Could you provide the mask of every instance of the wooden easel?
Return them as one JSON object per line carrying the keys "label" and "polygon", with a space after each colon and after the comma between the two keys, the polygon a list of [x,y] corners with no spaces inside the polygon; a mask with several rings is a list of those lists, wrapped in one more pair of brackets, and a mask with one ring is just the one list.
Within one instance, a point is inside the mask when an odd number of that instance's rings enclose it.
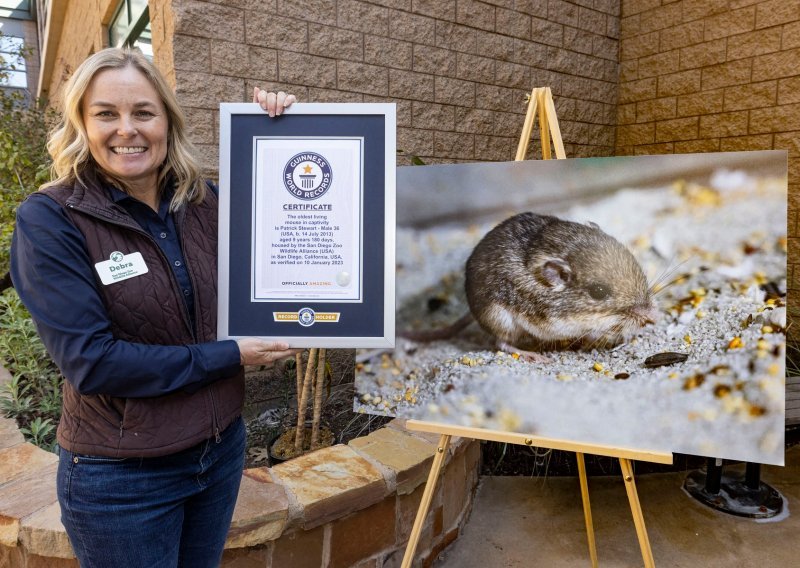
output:
{"label": "wooden easel", "polygon": [[[645,568],[654,568],[654,561],[635,484],[631,461],[636,460],[667,464],[672,464],[672,454],[655,451],[627,449],[604,445],[532,436],[519,433],[489,430],[413,420],[406,422],[407,430],[436,433],[441,436],[401,566],[405,568],[410,568],[418,545],[425,519],[429,510],[436,486],[452,436],[576,452],[581,491],[590,557],[593,568],[597,568],[598,564],[584,457],[584,453],[613,457],[619,459]],[[551,136],[557,159],[566,158],[550,87],[543,87],[532,91],[515,160],[524,160],[532,134],[537,113],[539,117],[543,159],[551,159]]]}

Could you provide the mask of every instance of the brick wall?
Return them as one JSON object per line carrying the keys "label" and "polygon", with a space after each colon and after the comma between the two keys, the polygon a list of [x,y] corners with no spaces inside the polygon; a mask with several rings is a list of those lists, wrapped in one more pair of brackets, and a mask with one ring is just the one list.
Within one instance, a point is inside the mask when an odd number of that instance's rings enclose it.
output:
{"label": "brick wall", "polygon": [[[797,213],[800,206],[800,0],[623,0],[620,27],[620,79],[616,154],[640,154],[779,149],[789,150],[789,295],[800,291],[800,239],[797,230]],[[800,318],[800,306],[790,305],[790,317]]]}
{"label": "brick wall", "polygon": [[575,157],[613,154],[617,88],[619,0],[363,0],[310,0],[302,2],[252,0],[222,1],[173,0],[174,27],[173,46],[175,79],[180,100],[190,116],[193,138],[208,165],[217,164],[217,110],[219,101],[246,101],[256,84],[295,92],[303,102],[396,102],[398,106],[398,149],[421,156],[427,163],[513,159],[526,108],[523,97],[534,86],[552,86],[568,154]]}

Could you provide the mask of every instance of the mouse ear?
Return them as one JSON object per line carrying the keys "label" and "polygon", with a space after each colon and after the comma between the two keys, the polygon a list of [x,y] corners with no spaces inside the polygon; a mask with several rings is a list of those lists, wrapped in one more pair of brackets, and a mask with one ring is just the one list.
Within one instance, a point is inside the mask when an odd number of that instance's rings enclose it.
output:
{"label": "mouse ear", "polygon": [[591,221],[587,221],[586,224],[588,226],[592,228],[600,231],[602,230],[597,223]]}
{"label": "mouse ear", "polygon": [[561,259],[549,259],[543,263],[540,269],[540,277],[544,284],[551,287],[557,292],[565,288],[572,278],[572,272],[568,263]]}

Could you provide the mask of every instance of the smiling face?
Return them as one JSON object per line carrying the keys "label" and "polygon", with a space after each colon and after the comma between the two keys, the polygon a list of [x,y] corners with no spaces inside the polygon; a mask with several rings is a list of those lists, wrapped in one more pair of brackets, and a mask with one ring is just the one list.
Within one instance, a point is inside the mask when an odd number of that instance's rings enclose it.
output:
{"label": "smiling face", "polygon": [[82,100],[82,112],[92,157],[105,172],[126,184],[136,197],[144,201],[152,201],[158,194],[157,182],[159,170],[167,155],[167,148],[169,123],[166,110],[156,90],[145,76],[137,69],[131,66],[119,69],[107,69],[97,73],[89,85]]}

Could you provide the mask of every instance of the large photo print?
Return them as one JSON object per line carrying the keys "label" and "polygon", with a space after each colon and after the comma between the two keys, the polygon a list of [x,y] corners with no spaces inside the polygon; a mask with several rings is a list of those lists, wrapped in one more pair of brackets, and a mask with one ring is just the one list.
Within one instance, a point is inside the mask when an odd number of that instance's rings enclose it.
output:
{"label": "large photo print", "polygon": [[399,168],[397,186],[397,348],[358,351],[354,410],[631,449],[665,451],[782,465],[784,443],[787,214],[787,169],[784,151],[447,165]]}

